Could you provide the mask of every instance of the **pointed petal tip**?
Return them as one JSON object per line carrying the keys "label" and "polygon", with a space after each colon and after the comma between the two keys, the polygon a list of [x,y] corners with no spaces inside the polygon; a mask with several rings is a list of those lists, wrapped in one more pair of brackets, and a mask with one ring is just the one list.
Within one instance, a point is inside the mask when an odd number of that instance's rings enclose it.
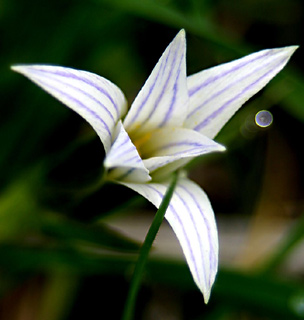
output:
{"label": "pointed petal tip", "polygon": [[22,65],[12,65],[11,67],[10,65],[10,69],[16,72],[22,72],[20,71],[24,68],[23,67]]}
{"label": "pointed petal tip", "polygon": [[271,51],[275,54],[282,54],[280,53],[287,55],[285,56],[291,57],[293,54],[299,47],[298,45],[290,45],[292,46],[287,46],[279,48],[271,49],[269,50]]}
{"label": "pointed petal tip", "polygon": [[211,291],[209,290],[203,293],[203,295],[205,304],[208,304],[210,297],[210,295]]}
{"label": "pointed petal tip", "polygon": [[210,287],[206,287],[202,288],[203,287],[198,286],[200,290],[203,295],[204,300],[205,304],[209,304],[208,303],[210,299],[212,288],[214,281],[215,280],[211,281],[211,283]]}
{"label": "pointed petal tip", "polygon": [[181,29],[166,48],[153,70],[133,102],[127,115],[123,123],[125,128],[134,140],[158,128],[171,126],[182,127],[187,115],[188,105],[188,97],[186,67],[186,46],[185,31]]}
{"label": "pointed petal tip", "polygon": [[10,68],[11,70],[20,74],[28,78],[30,78],[32,74],[32,72],[35,68],[38,65],[34,65],[19,64],[15,65],[12,65]]}
{"label": "pointed petal tip", "polygon": [[209,152],[225,152],[227,149],[225,146],[219,143],[217,143],[214,139],[213,141],[215,145],[214,144],[214,149],[211,151]]}
{"label": "pointed petal tip", "polygon": [[180,41],[185,44],[184,45],[185,47],[186,43],[186,33],[184,29],[181,29],[177,34],[173,40],[173,41],[171,42],[176,43]]}
{"label": "pointed petal tip", "polygon": [[29,73],[31,68],[35,67],[33,66],[35,65],[27,65],[19,64],[21,65],[16,64],[18,65],[13,65],[9,68],[12,70],[18,73],[25,75]]}
{"label": "pointed petal tip", "polygon": [[285,48],[290,51],[292,53],[294,53],[299,47],[299,45],[291,45],[293,46],[289,46]]}
{"label": "pointed petal tip", "polygon": [[177,36],[185,38],[186,34],[185,29],[182,29],[178,32]]}
{"label": "pointed petal tip", "polygon": [[228,149],[226,147],[220,144],[218,144],[218,151],[220,152],[224,152]]}
{"label": "pointed petal tip", "polygon": [[215,279],[217,271],[217,270],[212,274],[214,275],[209,275],[209,283],[205,284],[206,285],[202,284],[196,283],[203,296],[205,304],[208,304],[211,294],[212,289]]}
{"label": "pointed petal tip", "polygon": [[290,58],[294,53],[300,46],[298,45],[295,45],[291,46],[287,47],[287,48],[289,52]]}
{"label": "pointed petal tip", "polygon": [[293,46],[288,46],[281,48],[281,50],[286,52],[288,56],[292,56],[292,54],[300,47],[297,45],[291,45]]}

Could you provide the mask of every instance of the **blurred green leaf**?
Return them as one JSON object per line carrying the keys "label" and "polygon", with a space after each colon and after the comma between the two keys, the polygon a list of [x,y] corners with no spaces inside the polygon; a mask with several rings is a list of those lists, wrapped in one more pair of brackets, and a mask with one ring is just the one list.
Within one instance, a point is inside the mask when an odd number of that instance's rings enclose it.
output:
{"label": "blurred green leaf", "polygon": [[36,180],[32,177],[23,177],[11,184],[2,194],[0,198],[0,242],[22,238],[26,234],[34,229],[38,227],[38,208],[32,194],[32,183],[31,179]]}
{"label": "blurred green leaf", "polygon": [[280,280],[271,276],[267,277],[253,274],[240,273],[236,271],[227,271],[229,270],[219,273],[216,284],[214,288],[214,295],[221,298],[231,306],[237,307],[239,309],[248,309],[254,313],[270,315],[279,319],[303,319],[304,313],[296,304],[297,301],[304,301],[304,287],[294,282],[288,281]]}
{"label": "blurred green leaf", "polygon": [[217,26],[210,21],[206,16],[200,20],[195,19],[188,13],[180,10],[174,7],[160,1],[142,0],[93,0],[98,4],[105,4],[125,12],[142,17],[146,19],[158,22],[177,28],[184,28],[194,34],[203,36],[212,43],[224,45],[230,47],[230,43],[225,41],[223,37],[220,37],[217,30]]}
{"label": "blurred green leaf", "polygon": [[139,244],[110,229],[105,225],[101,223],[96,224],[82,223],[74,221],[58,214],[50,213],[38,203],[38,191],[41,187],[41,180],[43,176],[43,170],[39,165],[10,185],[0,198],[0,242],[16,241],[32,237],[42,238],[43,241],[64,241],[72,245],[80,243],[89,243],[98,247],[127,251],[135,251],[139,249]]}
{"label": "blurred green leaf", "polygon": [[288,113],[289,113],[299,120],[304,122],[304,108],[303,104],[304,98],[304,75],[294,71],[289,68],[287,68],[282,76],[286,76],[281,83],[277,83],[279,84],[271,89],[275,90],[272,96],[280,96],[281,92],[286,93],[286,95],[282,97],[280,103]]}
{"label": "blurred green leaf", "polygon": [[[220,299],[231,306],[273,316],[277,319],[303,319],[303,311],[300,307],[304,297],[304,286],[291,282],[287,283],[272,277],[241,273],[222,269],[219,273],[212,294],[211,302]],[[85,249],[77,250],[67,247],[63,248],[49,247],[0,245],[0,267],[7,272],[28,272],[39,271],[52,272],[57,271],[84,275],[94,274],[125,275],[135,262],[135,255],[109,255],[90,251]],[[181,262],[150,259],[147,266],[145,279],[146,283],[161,283],[185,290],[197,290],[186,264]]]}
{"label": "blurred green leaf", "polygon": [[44,215],[41,221],[41,230],[43,234],[57,240],[66,242],[72,246],[76,246],[79,244],[89,244],[93,245],[98,249],[105,248],[115,250],[120,250],[124,252],[136,251],[140,248],[140,244],[126,237],[102,224],[84,224],[61,217],[57,215]]}

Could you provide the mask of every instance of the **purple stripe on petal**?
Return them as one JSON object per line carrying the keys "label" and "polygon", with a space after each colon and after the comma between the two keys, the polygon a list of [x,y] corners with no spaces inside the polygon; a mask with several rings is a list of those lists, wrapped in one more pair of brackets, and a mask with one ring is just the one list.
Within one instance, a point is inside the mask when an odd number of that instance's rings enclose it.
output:
{"label": "purple stripe on petal", "polygon": [[160,150],[165,150],[172,147],[183,146],[195,147],[199,148],[201,147],[205,147],[205,145],[203,145],[200,143],[190,141],[184,140],[186,141],[181,141],[169,143],[158,147],[151,151],[149,151],[149,154],[152,154]]}
{"label": "purple stripe on petal", "polygon": [[[177,190],[176,189],[175,193],[177,197],[178,197],[183,204],[184,206],[187,210],[191,221],[197,235],[199,234],[198,227],[197,229],[196,223],[194,219],[191,211],[189,207],[183,198],[178,194]],[[204,256],[204,245],[202,242],[201,238],[198,236],[197,237],[199,244],[201,255],[203,258]],[[203,264],[202,266],[204,270],[204,273],[205,283],[208,283],[207,279],[207,275],[205,271],[205,265]],[[200,276],[202,276],[198,273],[199,279],[199,281],[201,284],[201,280]],[[180,186],[178,187],[180,187],[189,194],[189,192]],[[210,244],[210,238],[208,235],[209,242]],[[208,225],[205,224],[208,230]],[[193,200],[193,197],[192,198]]]}
{"label": "purple stripe on petal", "polygon": [[[209,116],[196,126],[193,130],[198,131],[205,127],[207,125],[216,117],[228,107],[229,105],[242,96],[248,91],[250,90],[256,85],[264,79],[267,78],[268,75],[272,73],[275,68],[273,68],[246,87],[238,94],[229,100],[220,107]],[[281,60],[280,61],[276,67],[276,68],[283,64],[289,58],[285,58]],[[251,74],[257,71],[258,70],[254,70]],[[262,66],[265,67],[265,66],[266,65]]]}
{"label": "purple stripe on petal", "polygon": [[261,65],[257,68],[252,71],[251,73],[247,74],[233,82],[230,82],[227,86],[220,90],[216,92],[212,95],[200,105],[198,106],[190,112],[187,116],[187,118],[189,118],[196,112],[202,108],[216,98],[230,89],[244,79],[248,78],[248,77],[257,72],[263,69],[273,63],[273,60],[272,60],[266,64]]}
{"label": "purple stripe on petal", "polygon": [[102,123],[110,138],[111,140],[112,136],[112,133],[106,122],[97,114],[95,112],[88,108],[80,101],[73,97],[69,95],[65,92],[57,88],[50,85],[48,84],[50,83],[46,83],[43,81],[39,80],[38,84],[39,83],[40,83],[46,87],[52,88],[51,89],[55,92],[56,92],[77,104],[80,108],[84,110],[96,119]]}
{"label": "purple stripe on petal", "polygon": [[[161,73],[163,74],[165,67],[163,67],[164,60],[162,60],[161,63],[160,67],[156,76],[155,80],[152,84],[145,98],[143,98],[142,102],[138,108],[132,119],[131,121],[130,119],[130,123],[133,123],[137,118],[143,109],[152,93],[159,78]],[[165,66],[166,66],[168,58],[168,56],[165,62]],[[132,109],[132,106],[131,107]]]}
{"label": "purple stripe on petal", "polygon": [[176,97],[178,90],[178,78],[180,77],[181,71],[181,65],[183,61],[184,57],[184,54],[183,54],[180,60],[177,77],[177,79],[174,84],[173,89],[173,94],[169,108],[165,116],[165,117],[162,122],[158,127],[161,127],[165,125],[168,121],[169,120],[174,108],[174,106],[176,102]]}
{"label": "purple stripe on petal", "polygon": [[[70,84],[65,83],[67,82],[61,81],[57,78],[47,75],[46,76],[44,72],[42,75],[42,76],[48,79],[49,78],[54,80],[57,82],[62,84],[62,85],[70,87],[80,92],[88,98],[92,100],[96,103],[104,110],[105,110],[113,122],[115,123],[115,120],[113,116],[110,111],[106,108],[106,106],[101,103],[102,102],[96,99],[96,98],[85,91],[77,87]],[[41,78],[41,75],[39,75],[39,78]]]}
{"label": "purple stripe on petal", "polygon": [[134,163],[134,161],[135,159],[135,163],[139,163],[143,161],[142,160],[138,155],[134,155],[136,156],[133,156],[124,160],[126,163],[130,162]]}
{"label": "purple stripe on petal", "polygon": [[[118,153],[118,155],[120,154],[125,152],[125,151],[121,149],[124,145],[128,143],[130,139],[129,138],[127,135],[124,140],[117,146],[116,147],[114,151],[114,147],[111,152],[112,152],[112,155],[115,155],[116,158]],[[112,144],[112,147],[116,142],[118,137],[116,137],[116,138]]]}
{"label": "purple stripe on petal", "polygon": [[195,87],[189,90],[189,95],[190,97],[200,90],[215,82],[215,81],[224,77],[239,70],[244,67],[248,67],[250,64],[266,57],[272,55],[272,50],[268,50],[270,51],[262,52],[261,55],[255,57],[247,61],[245,61],[235,66],[228,70],[227,70],[220,74],[216,76],[212,76],[207,79],[202,83]]}
{"label": "purple stripe on petal", "polygon": [[127,169],[127,171],[119,176],[120,177],[115,178],[115,180],[120,181],[122,181],[123,180],[133,172],[135,172],[133,171],[137,168],[129,168],[131,169]]}
{"label": "purple stripe on petal", "polygon": [[165,159],[167,160],[162,160],[164,161],[160,163],[160,162],[157,163],[152,166],[150,166],[148,167],[150,172],[151,172],[170,163],[172,162],[172,159]]}
{"label": "purple stripe on petal", "polygon": [[[164,161],[160,161],[156,163],[152,166],[149,166],[149,169],[151,172],[168,164],[176,161],[181,159],[194,157],[195,156],[201,155],[205,153],[215,151],[213,148],[206,148],[198,151],[197,148],[193,148],[186,151],[182,151],[171,154],[167,156],[160,157]],[[176,156],[181,156],[177,159],[176,160]],[[208,150],[211,149],[210,151]],[[150,159],[145,159],[148,160]],[[169,156],[169,160],[168,158]]]}
{"label": "purple stripe on petal", "polygon": [[[204,215],[203,211],[199,203],[192,193],[184,186],[183,185],[179,187],[181,188],[191,197],[195,204],[197,208],[202,214],[203,215],[201,215],[205,223],[205,225],[208,231],[208,237],[210,248],[209,257],[210,265],[210,269],[212,270],[216,270],[217,268],[217,258],[215,254],[214,255],[215,249],[213,246],[213,243],[211,237],[210,226],[208,221]],[[211,282],[211,277],[209,277],[209,287],[211,287],[211,285],[210,280]],[[207,280],[206,283],[208,283]]]}
{"label": "purple stripe on petal", "polygon": [[183,155],[187,155],[185,156],[180,158],[185,158],[185,157],[197,155],[203,154],[208,152],[208,150],[214,151],[214,148],[210,147],[211,148],[206,147],[199,150],[196,148],[192,148],[185,151],[182,151],[170,154],[169,156],[170,156],[174,157],[178,155],[182,156]]}
{"label": "purple stripe on petal", "polygon": [[[45,71],[41,71],[36,69],[32,69],[31,72],[44,73],[52,74],[68,78],[74,79],[87,84],[93,87],[98,91],[107,97],[115,108],[117,115],[115,116],[120,117],[120,114],[119,109],[117,105],[109,93],[103,88],[97,85],[96,82],[90,80],[82,77],[80,77],[72,73],[63,70],[61,71],[49,71],[51,70]],[[96,77],[96,80],[99,81],[99,76],[92,73],[84,72],[83,70],[84,73],[88,73],[92,78],[92,76]]]}
{"label": "purple stripe on petal", "polygon": [[[133,154],[135,150],[133,149],[137,149],[133,146],[129,147],[128,149],[124,150],[117,149],[118,152],[116,153],[112,153],[112,157],[115,158],[119,158],[124,156],[129,153],[132,153]],[[136,155],[137,158],[139,158],[139,155]],[[124,162],[126,161],[125,159]]]}
{"label": "purple stripe on petal", "polygon": [[[161,101],[168,86],[168,84],[172,76],[173,68],[176,62],[177,56],[177,51],[176,49],[174,56],[174,58],[170,66],[170,71],[164,84],[161,92],[155,102],[154,105],[153,109],[151,110],[149,114],[143,122],[145,122],[150,119],[155,111],[158,107]],[[165,70],[167,63],[166,64],[163,70]],[[170,54],[169,52],[168,57]],[[170,50],[171,52],[171,47]]]}
{"label": "purple stripe on petal", "polygon": [[[169,205],[168,209],[171,209],[171,211],[173,214],[176,220],[178,220],[179,224],[182,229],[183,234],[185,239],[186,240],[189,251],[190,252],[191,260],[195,262],[195,256],[192,249],[191,245],[187,236],[187,233],[181,220],[179,216],[171,203]],[[164,196],[160,191],[156,189],[152,186],[151,185],[147,185],[150,189],[157,193],[161,199],[162,200]],[[195,271],[197,277],[199,280],[200,276],[197,268],[197,264],[195,263],[194,263]],[[147,198],[149,198],[148,196]]]}
{"label": "purple stripe on petal", "polygon": [[[169,84],[172,80],[172,76],[176,74],[174,67],[176,66],[181,44],[183,43],[180,43],[178,48],[175,48],[172,54],[173,46],[170,47],[167,54],[165,58],[161,60],[161,64],[159,68],[158,72],[154,80],[150,85],[150,88],[147,95],[143,100],[136,113],[133,117],[128,123],[134,123],[137,118],[144,109],[147,102],[151,95],[158,94],[158,95],[153,103],[152,99],[153,107],[149,110],[149,114],[144,117],[144,119],[141,119],[141,127],[143,127],[145,123],[149,122],[149,120],[153,115],[157,109],[160,105],[164,97]],[[176,100],[177,90],[177,86],[176,82],[179,77],[180,73],[180,67],[182,63],[184,58],[184,53],[180,59],[179,66],[176,77],[172,92],[173,95],[169,104],[167,113],[161,124],[159,124],[159,127],[163,126],[170,118],[170,116],[173,111]],[[160,82],[162,86],[160,92],[154,87],[160,86]],[[167,74],[166,79],[162,78]],[[165,73],[168,68],[169,72]],[[168,66],[169,62],[171,64]]]}

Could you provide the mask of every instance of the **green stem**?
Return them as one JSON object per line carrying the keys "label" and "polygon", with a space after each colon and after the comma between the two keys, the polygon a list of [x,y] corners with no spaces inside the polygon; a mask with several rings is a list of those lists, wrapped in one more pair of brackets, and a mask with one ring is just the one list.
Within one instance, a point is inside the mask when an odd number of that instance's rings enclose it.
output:
{"label": "green stem", "polygon": [[134,311],[135,304],[141,281],[147,259],[151,248],[159,229],[164,218],[165,213],[168,207],[174,191],[177,181],[178,174],[175,174],[169,187],[154,218],[143,244],[140,250],[138,259],[136,264],[131,282],[129,291],[125,305],[122,320],[129,320],[133,319]]}

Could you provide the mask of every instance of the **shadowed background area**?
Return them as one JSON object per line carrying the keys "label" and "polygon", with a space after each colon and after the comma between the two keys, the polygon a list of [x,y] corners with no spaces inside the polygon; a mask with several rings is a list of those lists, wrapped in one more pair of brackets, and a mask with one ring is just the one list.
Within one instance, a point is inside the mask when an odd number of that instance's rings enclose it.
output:
{"label": "shadowed background area", "polygon": [[[304,319],[304,266],[303,167],[302,136],[304,116],[303,36],[304,4],[301,0],[188,0],[146,0],[34,1],[1,0],[0,5],[0,85],[1,89],[0,126],[0,320],[65,320],[81,317],[85,319],[120,319],[138,247],[149,227],[155,208],[129,190],[118,185],[107,185],[100,189],[98,183],[103,171],[104,150],[93,130],[81,118],[24,78],[9,69],[12,64],[37,63],[61,65],[90,71],[103,76],[118,85],[131,103],[164,50],[180,29],[185,28],[187,36],[187,71],[189,75],[209,67],[241,57],[246,54],[262,49],[292,45],[301,45],[285,69],[260,93],[248,102],[214,139],[227,147],[228,152],[201,157],[189,165],[189,176],[204,188],[211,200],[218,222],[220,242],[220,270],[208,305],[204,306],[203,297],[194,285],[175,236],[166,223],[162,226],[149,261],[136,309],[136,319],[185,319],[189,320],[210,319]],[[274,118],[271,126],[263,127],[256,124],[255,117],[260,110],[269,110]]]}

